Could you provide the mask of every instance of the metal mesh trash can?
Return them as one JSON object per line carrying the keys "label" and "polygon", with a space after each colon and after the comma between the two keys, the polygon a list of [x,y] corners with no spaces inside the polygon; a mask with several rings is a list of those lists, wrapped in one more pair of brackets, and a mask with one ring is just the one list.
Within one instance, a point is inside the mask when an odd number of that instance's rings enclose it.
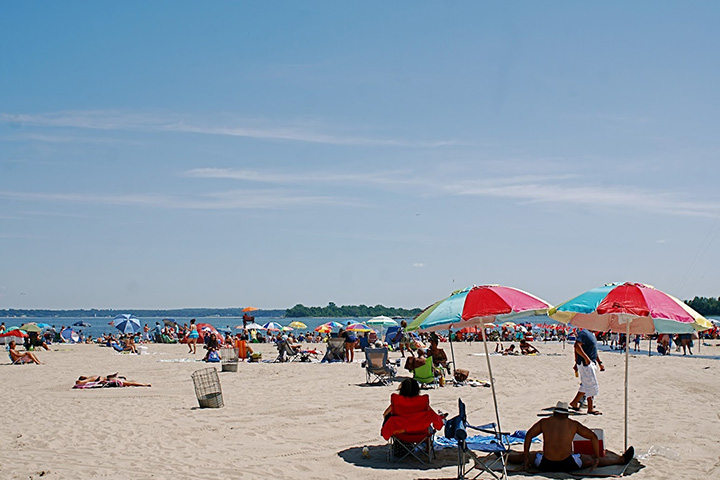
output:
{"label": "metal mesh trash can", "polygon": [[238,367],[239,355],[239,349],[232,347],[225,347],[220,350],[221,356],[222,371],[237,372]]}
{"label": "metal mesh trash can", "polygon": [[206,368],[192,373],[192,377],[194,384],[195,391],[199,404],[200,408],[219,408],[224,406],[220,382],[219,377],[215,368]]}

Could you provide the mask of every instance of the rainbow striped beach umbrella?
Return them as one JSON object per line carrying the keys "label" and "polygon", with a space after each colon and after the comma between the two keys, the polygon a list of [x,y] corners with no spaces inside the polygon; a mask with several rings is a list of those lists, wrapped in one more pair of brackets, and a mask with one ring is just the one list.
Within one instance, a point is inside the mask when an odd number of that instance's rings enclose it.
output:
{"label": "rainbow striped beach umbrella", "polygon": [[628,442],[628,418],[629,338],[630,334],[675,333],[689,333],[706,330],[713,327],[710,322],[691,308],[676,298],[649,285],[628,282],[626,283],[611,283],[588,291],[549,310],[548,315],[556,321],[599,332],[611,331],[626,334],[625,367],[625,450]]}
{"label": "rainbow striped beach umbrella", "polygon": [[611,283],[588,291],[568,301],[550,309],[548,315],[556,321],[595,331],[611,331],[620,333],[641,334],[666,333],[691,333],[712,328],[712,324],[697,312],[678,299],[649,285],[634,283]]}
{"label": "rainbow striped beach umbrella", "polygon": [[364,332],[369,332],[373,331],[373,329],[366,325],[361,323],[356,323],[349,325],[346,329],[347,331]]}

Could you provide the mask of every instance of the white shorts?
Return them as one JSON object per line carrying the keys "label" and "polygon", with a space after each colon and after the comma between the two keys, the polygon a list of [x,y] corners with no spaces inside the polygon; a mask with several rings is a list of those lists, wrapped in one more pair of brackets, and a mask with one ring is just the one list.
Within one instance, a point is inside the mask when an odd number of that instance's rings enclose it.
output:
{"label": "white shorts", "polygon": [[577,365],[581,383],[579,391],[585,394],[586,397],[596,397],[599,393],[599,386],[597,378],[597,365],[595,362],[591,362],[588,366],[581,365]]}

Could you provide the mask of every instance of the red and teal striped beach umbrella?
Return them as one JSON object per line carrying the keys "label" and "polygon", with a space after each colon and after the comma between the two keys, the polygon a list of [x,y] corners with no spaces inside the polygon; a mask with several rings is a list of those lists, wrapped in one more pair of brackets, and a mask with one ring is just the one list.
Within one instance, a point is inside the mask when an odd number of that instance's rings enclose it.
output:
{"label": "red and teal striped beach umbrella", "polygon": [[628,442],[628,420],[629,338],[630,334],[675,333],[689,333],[706,330],[712,328],[712,324],[700,314],[676,298],[649,285],[629,282],[625,283],[611,283],[585,292],[570,300],[550,309],[547,314],[556,321],[599,332],[611,331],[626,334],[625,367],[625,450]]}

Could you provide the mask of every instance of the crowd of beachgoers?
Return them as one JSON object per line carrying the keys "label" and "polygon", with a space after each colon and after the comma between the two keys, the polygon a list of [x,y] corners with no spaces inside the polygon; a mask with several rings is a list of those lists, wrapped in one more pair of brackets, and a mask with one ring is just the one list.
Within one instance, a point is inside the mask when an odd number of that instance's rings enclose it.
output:
{"label": "crowd of beachgoers", "polygon": [[[178,343],[202,345],[207,360],[209,352],[218,350],[223,346],[230,346],[240,349],[240,359],[249,358],[252,353],[251,344],[268,343],[279,345],[286,343],[299,350],[302,344],[326,344],[330,338],[340,336],[348,340],[348,348],[364,350],[367,346],[387,346],[397,349],[402,338],[407,336],[406,351],[426,353],[433,338],[440,342],[482,342],[482,331],[476,326],[453,331],[426,333],[405,332],[402,326],[388,329],[390,336],[381,337],[376,330],[357,332],[335,326],[340,331],[332,331],[332,327],[304,331],[276,328],[247,328],[247,324],[235,326],[235,331],[229,326],[219,329],[207,323],[195,323],[194,318],[189,324],[170,321],[164,323],[156,322],[154,326],[145,323],[138,332],[124,333],[105,333],[95,338],[74,332],[70,326],[49,326],[40,332],[29,332],[22,341],[26,350],[47,349],[50,344],[69,343],[97,344],[113,348],[118,352],[141,353],[140,345],[151,343],[173,344]],[[529,346],[531,342],[574,341],[577,332],[576,328],[558,324],[509,323],[485,328],[486,340],[495,343],[495,352],[505,354],[529,354],[538,353],[537,348]],[[631,349],[637,351],[644,340],[656,342],[657,352],[664,355],[671,354],[673,350],[691,354],[696,339],[720,339],[720,327],[716,326],[704,332],[689,334],[630,335]],[[611,349],[625,350],[626,335],[608,332],[596,332],[597,340]],[[0,326],[0,334],[6,333],[4,321]],[[193,342],[193,331],[197,333],[197,339]],[[65,335],[72,330],[73,336]],[[191,345],[188,352],[194,353]]]}

